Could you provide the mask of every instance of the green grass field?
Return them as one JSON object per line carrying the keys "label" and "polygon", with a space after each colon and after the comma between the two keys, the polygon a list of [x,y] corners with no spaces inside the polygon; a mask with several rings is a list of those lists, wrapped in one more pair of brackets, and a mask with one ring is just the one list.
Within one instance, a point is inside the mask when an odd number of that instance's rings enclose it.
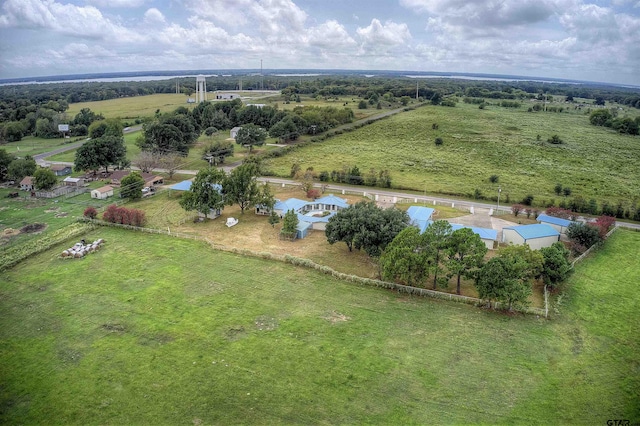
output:
{"label": "green grass field", "polygon": [[607,419],[629,419],[634,425],[640,418],[639,342],[640,313],[637,292],[640,233],[619,230],[594,258],[579,265],[551,321],[529,316],[507,316],[464,305],[409,297],[392,292],[353,285],[308,270],[274,262],[213,251],[203,243],[99,227],[85,238],[105,238],[106,247],[82,260],[61,260],[56,255],[64,246],[38,255],[12,268],[0,278],[0,423],[7,424],[363,424],[503,423],[518,424],[606,424]]}
{"label": "green grass field", "polygon": [[[297,150],[285,156],[267,160],[267,167],[278,176],[288,176],[292,163],[299,162],[302,168],[313,167],[316,172],[338,170],[345,166],[357,165],[364,174],[371,168],[390,170],[394,186],[433,193],[456,194],[472,196],[476,188],[487,198],[496,198],[498,186],[502,186],[502,201],[514,203],[530,193],[538,203],[554,198],[557,204],[561,199],[552,192],[557,182],[571,188],[574,196],[579,195],[586,199],[595,198],[599,203],[605,199],[615,203],[622,199],[629,203],[640,195],[640,172],[636,159],[640,157],[640,138],[617,134],[607,129],[590,125],[587,115],[574,113],[528,113],[525,106],[516,110],[492,106],[480,111],[477,106],[459,103],[455,108],[428,106],[393,116],[357,130]],[[566,142],[561,145],[552,145],[544,141],[556,133]],[[489,182],[490,175],[497,175],[500,179],[495,185]],[[442,137],[444,144],[438,147],[434,143],[435,137]],[[431,128],[434,123],[438,124],[438,130]]]}
{"label": "green grass field", "polygon": [[8,153],[21,158],[27,155],[33,156],[39,154],[51,151],[58,148],[64,147],[65,144],[72,143],[83,140],[83,137],[79,138],[61,139],[63,138],[49,139],[39,138],[32,136],[26,136],[21,141],[8,143],[0,145],[0,149],[5,149]]}
{"label": "green grass field", "polygon": [[158,109],[161,113],[170,112],[181,106],[191,108],[194,104],[187,104],[187,97],[183,94],[155,94],[153,95],[139,96],[98,101],[75,103],[70,104],[66,114],[72,118],[83,108],[88,108],[92,111],[98,114],[102,114],[105,118],[118,118],[124,120],[130,120],[138,118],[153,117]]}

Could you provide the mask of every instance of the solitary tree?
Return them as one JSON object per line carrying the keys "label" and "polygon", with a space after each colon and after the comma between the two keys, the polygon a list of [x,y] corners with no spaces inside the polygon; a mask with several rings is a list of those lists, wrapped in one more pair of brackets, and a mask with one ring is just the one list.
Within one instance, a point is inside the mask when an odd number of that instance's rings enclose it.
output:
{"label": "solitary tree", "polygon": [[222,209],[224,205],[224,201],[220,186],[225,179],[225,175],[224,171],[213,168],[200,170],[197,174],[191,186],[190,190],[183,194],[179,203],[187,211],[195,210],[207,217],[211,210],[217,210]]}
{"label": "solitary tree", "polygon": [[131,172],[130,174],[124,177],[121,181],[121,195],[123,198],[127,198],[131,200],[139,200],[142,196],[142,190],[144,186],[145,182],[140,173],[136,172]]}
{"label": "solitary tree", "polygon": [[283,220],[283,224],[282,228],[281,233],[288,238],[294,239],[296,234],[296,229],[299,221],[297,215],[294,210],[290,210],[286,212]]}
{"label": "solitary tree", "polygon": [[76,170],[90,171],[96,171],[103,166],[107,173],[110,165],[120,165],[127,162],[126,155],[126,148],[124,144],[124,140],[122,136],[105,136],[89,141],[82,145],[76,152],[74,166]]}
{"label": "solitary tree", "polygon": [[54,187],[57,182],[57,178],[54,172],[50,169],[41,167],[36,170],[34,175],[35,185],[36,189],[48,190]]}
{"label": "solitary tree", "polygon": [[434,274],[433,285],[433,289],[436,289],[439,284],[442,285],[448,280],[440,278],[438,274],[444,270],[441,265],[443,258],[444,251],[449,247],[452,230],[450,223],[444,220],[437,220],[427,227],[423,235],[430,258],[430,267]]}
{"label": "solitary tree", "polygon": [[506,303],[510,311],[514,304],[526,304],[528,298],[532,291],[530,282],[526,277],[525,271],[527,268],[527,264],[526,260],[520,257],[497,256],[491,259],[480,269],[476,283],[476,287],[480,298],[487,300],[490,307],[492,301],[500,301]]}
{"label": "solitary tree", "polygon": [[184,160],[184,158],[182,155],[175,153],[167,153],[169,154],[162,155],[159,159],[159,165],[164,169],[165,169],[169,176],[169,179],[171,179]]}
{"label": "solitary tree", "polygon": [[253,124],[244,124],[238,132],[236,136],[236,143],[242,146],[249,146],[249,152],[251,152],[254,146],[259,146],[263,145],[265,141],[267,136],[267,132],[262,128]]}
{"label": "solitary tree", "polygon": [[457,275],[457,284],[456,288],[457,294],[461,294],[461,277],[470,278],[474,277],[475,273],[482,264],[483,259],[488,249],[480,237],[469,228],[462,228],[455,231],[451,234],[448,246],[446,249],[447,261],[447,268],[451,276]]}
{"label": "solitary tree", "polygon": [[543,268],[542,275],[545,285],[549,286],[552,290],[555,288],[568,277],[572,269],[569,260],[570,251],[560,242],[556,242],[552,246],[539,249],[543,257]]}
{"label": "solitary tree", "polygon": [[133,165],[139,168],[143,172],[148,173],[158,166],[159,162],[159,156],[155,153],[151,151],[142,151],[133,161]]}
{"label": "solitary tree", "polygon": [[248,208],[257,204],[260,198],[260,191],[256,177],[256,169],[254,165],[250,163],[245,163],[233,169],[226,178],[223,184],[226,205],[238,204],[241,209],[241,215]]}

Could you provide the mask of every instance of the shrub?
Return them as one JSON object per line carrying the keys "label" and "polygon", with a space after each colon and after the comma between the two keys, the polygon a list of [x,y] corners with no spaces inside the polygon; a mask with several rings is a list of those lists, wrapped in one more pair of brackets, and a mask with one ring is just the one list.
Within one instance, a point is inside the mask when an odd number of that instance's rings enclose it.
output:
{"label": "shrub", "polygon": [[313,189],[309,189],[306,194],[309,199],[315,200],[320,197],[321,193],[321,191],[320,190],[316,188],[311,188]]}
{"label": "shrub", "polygon": [[499,179],[499,176],[497,175],[492,175],[489,177],[489,181],[492,183],[497,183]]}
{"label": "shrub", "polygon": [[567,229],[567,236],[572,241],[574,250],[578,252],[582,252],[595,244],[600,243],[602,240],[599,234],[599,231],[596,227],[589,224],[577,223],[572,223]]}
{"label": "shrub", "polygon": [[547,215],[565,219],[572,220],[574,215],[572,214],[574,213],[569,210],[564,208],[558,207],[550,207],[546,209],[546,213]]}
{"label": "shrub", "polygon": [[94,219],[97,217],[97,211],[94,207],[90,206],[84,210],[83,215],[85,218]]}
{"label": "shrub", "polygon": [[106,222],[130,225],[141,227],[146,223],[146,217],[144,211],[136,209],[129,209],[112,204],[113,205],[108,206],[103,216],[103,218]]}
{"label": "shrub", "polygon": [[523,204],[526,206],[531,206],[533,202],[534,196],[530,194],[529,194],[525,196],[521,202]]}
{"label": "shrub", "polygon": [[523,205],[519,204],[513,204],[511,208],[513,214],[516,218],[519,214],[519,213],[523,211],[524,207]]}
{"label": "shrub", "polygon": [[605,237],[608,232],[615,224],[615,218],[611,216],[606,215],[602,215],[596,219],[593,223],[598,230],[600,238],[604,240]]}
{"label": "shrub", "polygon": [[443,139],[440,137],[436,137],[435,140],[435,144],[436,146],[440,146],[443,145]]}
{"label": "shrub", "polygon": [[557,135],[553,135],[552,137],[547,140],[547,142],[554,144],[562,144],[563,142],[563,140]]}

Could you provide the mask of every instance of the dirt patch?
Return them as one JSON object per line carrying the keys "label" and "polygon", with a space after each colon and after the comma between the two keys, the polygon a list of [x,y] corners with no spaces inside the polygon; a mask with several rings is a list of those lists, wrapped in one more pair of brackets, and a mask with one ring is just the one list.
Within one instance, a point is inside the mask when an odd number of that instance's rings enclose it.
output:
{"label": "dirt patch", "polygon": [[68,213],[66,212],[60,212],[55,215],[56,218],[60,218],[68,216]]}
{"label": "dirt patch", "polygon": [[7,228],[2,231],[2,237],[9,238],[20,234],[20,230],[16,230],[12,228]]}
{"label": "dirt patch", "polygon": [[350,317],[336,311],[331,311],[331,312],[324,316],[322,318],[332,323],[333,324],[340,322],[345,322],[351,319],[350,318]]}
{"label": "dirt patch", "polygon": [[114,323],[116,324],[106,323],[101,326],[102,329],[110,333],[122,333],[126,331],[126,327],[120,324]]}
{"label": "dirt patch", "polygon": [[278,322],[275,318],[266,316],[258,316],[254,322],[258,330],[268,331],[272,331],[278,327]]}
{"label": "dirt patch", "polygon": [[46,229],[48,225],[43,223],[34,223],[27,225],[23,226],[20,230],[21,233],[32,233],[41,232]]}
{"label": "dirt patch", "polygon": [[225,337],[229,340],[233,341],[238,340],[245,336],[246,334],[245,328],[242,326],[233,326],[226,330],[225,335]]}
{"label": "dirt patch", "polygon": [[46,213],[52,213],[57,211],[61,208],[59,207],[54,207],[50,208],[44,211]]}

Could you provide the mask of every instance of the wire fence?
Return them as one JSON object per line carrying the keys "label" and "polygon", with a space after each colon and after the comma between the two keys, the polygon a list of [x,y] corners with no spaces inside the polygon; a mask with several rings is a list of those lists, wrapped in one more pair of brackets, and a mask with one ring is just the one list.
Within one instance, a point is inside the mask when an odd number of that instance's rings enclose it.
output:
{"label": "wire fence", "polygon": [[[139,227],[102,221],[102,220],[82,218],[83,221],[88,221],[97,225],[113,227],[153,234],[161,234],[179,238],[203,241],[210,245],[213,249],[248,256],[264,259],[275,260],[316,270],[341,280],[357,284],[389,289],[412,295],[452,301],[477,306],[487,306],[488,302],[482,299],[422,288],[403,285],[391,282],[362,277],[339,272],[327,266],[316,263],[311,260],[287,255],[278,255],[268,252],[260,252],[246,249],[231,247],[220,244],[200,235],[177,232],[162,229]],[[545,308],[525,306],[514,307],[512,310],[528,314],[548,316],[548,302],[545,288]],[[506,305],[499,302],[493,302],[492,306],[496,309],[507,309]]]}

